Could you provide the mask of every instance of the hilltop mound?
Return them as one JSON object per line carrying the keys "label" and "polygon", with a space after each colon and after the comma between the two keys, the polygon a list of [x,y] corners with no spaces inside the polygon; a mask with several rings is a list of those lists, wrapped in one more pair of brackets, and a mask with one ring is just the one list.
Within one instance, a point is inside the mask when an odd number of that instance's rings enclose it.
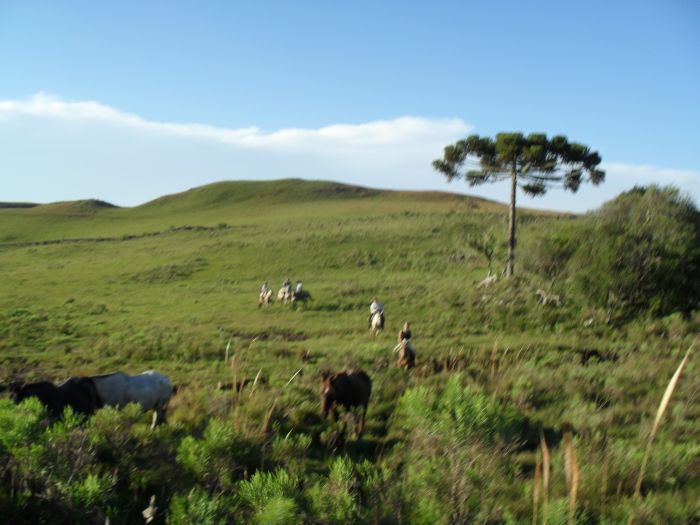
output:
{"label": "hilltop mound", "polygon": [[68,201],[64,201],[34,206],[29,211],[40,214],[65,215],[71,216],[76,215],[91,215],[106,209],[115,209],[119,207],[105,201],[94,199],[85,199],[87,200]]}
{"label": "hilltop mound", "polygon": [[40,205],[35,203],[17,202],[0,202],[0,209],[21,209],[32,208]]}
{"label": "hilltop mound", "polygon": [[249,201],[272,203],[278,203],[323,200],[330,198],[359,198],[372,196],[382,193],[381,191],[337,183],[320,181],[307,181],[299,179],[283,179],[272,181],[224,181],[193,188],[186,191],[161,197],[137,207],[142,209],[155,208],[171,208],[181,210],[186,210],[213,208],[231,204],[242,203]]}
{"label": "hilltop mound", "polygon": [[384,190],[327,181],[310,181],[299,179],[283,179],[270,181],[224,181],[193,188],[186,191],[161,197],[134,208],[138,210],[155,210],[171,212],[198,211],[236,205],[269,205],[293,203],[311,203],[332,200],[346,201],[353,199],[385,199],[389,201],[436,202],[469,202],[472,206],[491,211],[503,209],[504,204],[486,199],[454,193],[435,191]]}

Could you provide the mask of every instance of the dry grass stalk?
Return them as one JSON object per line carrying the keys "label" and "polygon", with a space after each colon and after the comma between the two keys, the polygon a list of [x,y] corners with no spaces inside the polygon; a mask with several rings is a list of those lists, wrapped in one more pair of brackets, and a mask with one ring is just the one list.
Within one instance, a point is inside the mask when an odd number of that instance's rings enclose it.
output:
{"label": "dry grass stalk", "polygon": [[550,454],[543,431],[540,431],[540,442],[542,453],[542,466],[543,474],[542,472],[543,486],[543,504],[542,508],[543,512],[543,525],[547,525],[548,513],[549,486],[550,476]]}
{"label": "dry grass stalk", "polygon": [[537,521],[539,507],[539,503],[541,484],[541,462],[540,458],[541,454],[539,449],[536,456],[536,462],[533,483],[533,516],[532,521],[533,525],[536,525]]}
{"label": "dry grass stalk", "polygon": [[234,427],[238,426],[238,418],[240,411],[240,401],[241,397],[238,390],[238,372],[240,357],[234,354],[231,360],[232,387],[232,401],[231,416]]}
{"label": "dry grass stalk", "polygon": [[496,365],[498,346],[498,341],[495,341],[492,349],[491,356],[491,364],[490,379],[492,383],[494,379],[496,372]]}
{"label": "dry grass stalk", "polygon": [[228,341],[225,351],[225,360],[224,364],[226,364],[228,363],[229,351],[232,339],[232,336],[231,336]]}
{"label": "dry grass stalk", "polygon": [[606,501],[607,497],[608,486],[609,466],[609,457],[607,443],[607,438],[603,442],[603,460],[602,473],[600,494],[601,508],[601,521],[604,521]]}
{"label": "dry grass stalk", "polygon": [[[646,447],[635,488],[633,497],[637,499],[640,498],[642,481],[650,453],[652,443],[661,421],[664,415],[682,372],[695,345],[695,340],[687,351],[685,356],[672,377],[662,397]],[[631,512],[628,519],[628,525],[631,525],[633,518],[633,513]]]}
{"label": "dry grass stalk", "polygon": [[575,453],[572,443],[570,432],[565,432],[563,437],[564,443],[565,467],[567,484],[569,493],[569,509],[568,520],[569,524],[575,524],[575,512],[580,475]]}
{"label": "dry grass stalk", "polygon": [[285,387],[289,385],[295,379],[297,375],[301,373],[302,369],[301,368],[294,374],[293,374],[289,381],[285,384]]}
{"label": "dry grass stalk", "polygon": [[274,401],[265,418],[263,422],[263,424],[261,428],[261,433],[264,435],[268,433],[270,427],[269,426],[270,421],[273,413],[276,406],[276,401]]}
{"label": "dry grass stalk", "polygon": [[252,399],[251,398],[255,390],[256,385],[258,381],[262,371],[262,367],[256,375],[254,380],[249,394],[248,399]]}
{"label": "dry grass stalk", "polygon": [[235,354],[232,358],[231,363],[232,385],[235,387],[231,390],[235,400],[237,392],[236,388],[235,388],[238,383],[237,378],[238,366],[238,360]]}

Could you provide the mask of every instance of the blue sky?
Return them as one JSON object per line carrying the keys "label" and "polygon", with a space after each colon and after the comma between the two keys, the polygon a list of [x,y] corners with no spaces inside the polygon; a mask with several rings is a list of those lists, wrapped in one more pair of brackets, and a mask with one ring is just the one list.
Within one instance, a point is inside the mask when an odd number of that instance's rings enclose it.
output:
{"label": "blue sky", "polygon": [[601,152],[608,175],[605,185],[570,195],[555,190],[539,200],[520,199],[525,205],[579,211],[590,209],[637,183],[676,184],[700,202],[700,131],[700,4],[692,0],[617,2],[302,2],[40,2],[0,1],[0,200],[45,202],[95,197],[126,206],[216,180],[296,177],[336,180],[381,188],[442,189],[507,200],[507,189],[497,186],[469,187],[463,183],[448,184],[429,166],[445,145],[472,132],[489,135],[508,130],[564,134]]}

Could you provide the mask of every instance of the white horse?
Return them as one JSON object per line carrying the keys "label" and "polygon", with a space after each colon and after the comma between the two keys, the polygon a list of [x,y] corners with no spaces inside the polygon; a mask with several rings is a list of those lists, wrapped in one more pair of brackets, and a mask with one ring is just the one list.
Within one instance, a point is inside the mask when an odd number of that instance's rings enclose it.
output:
{"label": "white horse", "polygon": [[268,305],[272,303],[273,296],[273,292],[272,289],[268,288],[264,291],[261,291],[259,295],[259,307],[261,306]]}
{"label": "white horse", "polygon": [[151,370],[134,376],[129,375],[123,372],[117,372],[110,374],[90,377],[91,378],[104,405],[120,408],[132,402],[138,403],[144,411],[154,410],[151,429],[165,420],[165,413],[170,399],[174,391],[173,385],[167,377],[157,372]]}
{"label": "white horse", "polygon": [[279,291],[277,296],[278,300],[284,304],[291,301],[293,296],[293,293],[291,285],[283,286]]}
{"label": "white horse", "polygon": [[370,334],[376,335],[383,330],[383,326],[384,324],[382,318],[382,311],[378,311],[373,313],[370,320]]}

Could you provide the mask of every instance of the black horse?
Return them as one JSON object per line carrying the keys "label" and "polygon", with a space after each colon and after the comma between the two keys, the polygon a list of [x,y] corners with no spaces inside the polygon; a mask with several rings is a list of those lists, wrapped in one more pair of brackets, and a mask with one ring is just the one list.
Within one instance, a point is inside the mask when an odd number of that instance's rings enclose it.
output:
{"label": "black horse", "polygon": [[362,370],[350,370],[336,373],[323,379],[321,393],[321,417],[325,418],[329,412],[335,422],[338,418],[338,405],[343,406],[348,410],[360,406],[362,410],[359,423],[357,414],[355,414],[355,421],[357,436],[361,437],[364,431],[366,414],[372,386],[372,382],[368,375]]}
{"label": "black horse", "polygon": [[18,403],[30,397],[36,397],[46,407],[49,414],[55,418],[60,418],[65,408],[69,406],[77,413],[87,416],[92,415],[95,411],[103,406],[102,401],[92,380],[86,377],[72,377],[56,385],[47,381],[25,384],[13,383],[7,387],[14,402]]}

